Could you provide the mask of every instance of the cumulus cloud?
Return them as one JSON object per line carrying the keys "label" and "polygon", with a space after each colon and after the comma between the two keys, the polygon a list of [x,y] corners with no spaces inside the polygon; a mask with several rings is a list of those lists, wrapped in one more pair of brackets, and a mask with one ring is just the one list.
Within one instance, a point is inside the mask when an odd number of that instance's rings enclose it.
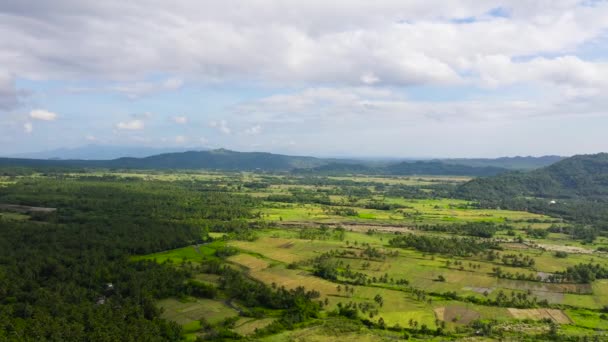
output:
{"label": "cumulus cloud", "polygon": [[262,131],[262,126],[258,124],[245,129],[245,134],[252,135],[257,135],[261,133]]}
{"label": "cumulus cloud", "polygon": [[31,111],[30,110],[29,117],[35,120],[48,121],[53,121],[57,119],[57,114],[53,112],[47,111],[49,110],[40,109],[36,109]]}
{"label": "cumulus cloud", "polygon": [[182,144],[186,143],[187,139],[188,140],[185,136],[179,135],[175,137],[175,142],[178,144]]}
{"label": "cumulus cloud", "polygon": [[[217,2],[181,1],[171,5],[159,0],[84,2],[57,0],[52,2],[0,1],[0,111],[11,111],[19,105],[18,80],[57,80],[97,91],[119,93],[134,99],[182,89],[186,83],[193,88],[219,84],[232,98],[241,96],[241,85],[259,90],[278,89],[275,95],[249,100],[236,106],[210,98],[210,108],[229,108],[213,114],[225,119],[208,123],[220,134],[213,139],[240,142],[250,148],[251,140],[268,147],[272,138],[285,144],[293,138],[299,149],[328,147],[332,142],[314,138],[324,134],[356,147],[367,133],[375,142],[392,136],[385,146],[391,146],[405,131],[423,141],[423,132],[432,136],[437,131],[432,125],[470,123],[468,137],[486,123],[534,120],[540,118],[606,116],[608,81],[608,69],[605,55],[608,9],[608,1],[555,0],[551,1],[457,0],[404,1],[400,0],[307,1],[283,2],[270,0]],[[116,130],[141,130],[156,118],[133,116],[115,125]],[[170,119],[176,124],[188,124],[193,118],[175,116]],[[176,106],[163,115],[178,113],[182,107]],[[170,133],[162,132],[170,143],[175,138]],[[9,125],[20,128],[21,117]],[[428,125],[428,130],[410,128]],[[309,137],[298,135],[303,130]]]}
{"label": "cumulus cloud", "polygon": [[171,119],[177,124],[184,124],[188,123],[188,118],[185,116],[175,116]]}
{"label": "cumulus cloud", "polygon": [[116,128],[119,130],[132,130],[130,131],[137,130],[143,130],[145,125],[143,120],[138,119],[134,119],[134,120],[120,122],[116,124]]}
{"label": "cumulus cloud", "polygon": [[[421,2],[355,0],[332,3],[330,11],[326,2],[312,1],[288,3],[271,1],[255,4],[245,0],[212,3],[184,0],[177,5],[167,6],[164,2],[138,0],[126,2],[114,0],[76,4],[67,0],[59,0],[47,5],[9,4],[0,5],[3,17],[0,27],[0,57],[0,64],[19,75],[31,78],[73,78],[82,76],[121,80],[138,79],[151,74],[183,75],[204,81],[225,81],[240,79],[297,84],[318,82],[346,85],[377,84],[459,84],[475,77],[469,70],[476,70],[479,57],[502,55],[510,58],[544,54],[561,55],[600,36],[608,27],[608,2],[584,3],[571,0],[558,0],[547,2],[489,0],[481,2],[432,0]],[[121,83],[112,88],[134,98],[159,91],[180,89],[184,82],[177,75],[157,82],[143,81]],[[494,15],[497,8],[509,15]],[[46,32],[43,45],[38,32]],[[80,42],[77,50],[73,48],[74,41]],[[238,13],[229,9],[239,7]]]}
{"label": "cumulus cloud", "polygon": [[213,128],[217,128],[220,132],[227,135],[231,134],[232,131],[228,124],[226,120],[221,120],[217,121],[211,121],[209,124],[209,126]]}
{"label": "cumulus cloud", "polygon": [[31,122],[27,122],[23,124],[24,132],[28,134],[32,133],[33,129],[33,126]]}
{"label": "cumulus cloud", "polygon": [[[604,100],[600,102],[588,101],[582,103],[572,102],[558,95],[546,98],[541,102],[534,98],[512,99],[496,99],[458,100],[437,102],[431,101],[413,101],[396,91],[367,88],[311,88],[296,93],[275,95],[240,105],[234,108],[234,113],[243,120],[303,127],[325,125],[337,128],[341,126],[357,125],[361,128],[377,126],[394,127],[401,125],[441,121],[451,121],[455,122],[466,121],[473,122],[499,120],[516,120],[537,117],[584,115],[597,115],[603,112],[603,107],[608,101]],[[258,124],[245,131],[250,133],[257,130]]]}

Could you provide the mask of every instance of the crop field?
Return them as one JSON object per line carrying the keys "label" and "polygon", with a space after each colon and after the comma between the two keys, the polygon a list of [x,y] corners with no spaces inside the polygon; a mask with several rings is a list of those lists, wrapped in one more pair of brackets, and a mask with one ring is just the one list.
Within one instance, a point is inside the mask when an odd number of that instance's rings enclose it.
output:
{"label": "crop field", "polygon": [[[548,322],[554,323],[566,334],[593,336],[595,329],[608,329],[608,321],[601,315],[608,301],[608,284],[606,280],[550,282],[549,277],[581,264],[608,266],[607,254],[596,250],[608,244],[605,236],[589,242],[573,239],[568,234],[549,231],[554,226],[567,226],[562,219],[523,211],[478,208],[475,202],[442,197],[412,198],[405,196],[387,196],[384,186],[403,186],[432,191],[438,186],[448,186],[468,179],[455,177],[376,177],[366,176],[324,177],[316,186],[306,177],[241,173],[225,174],[206,173],[201,174],[179,174],[169,179],[163,174],[153,175],[151,179],[167,181],[224,182],[229,192],[256,198],[254,211],[261,213],[249,222],[265,222],[244,239],[230,232],[213,232],[208,236],[216,241],[133,258],[180,264],[189,262],[200,266],[213,259],[245,274],[248,278],[274,288],[294,289],[301,287],[319,292],[318,300],[323,304],[323,318],[313,325],[258,339],[269,341],[295,340],[310,341],[327,341],[349,338],[360,340],[391,340],[401,328],[411,332],[440,329],[455,333],[480,322],[493,322],[506,334],[526,333],[541,334],[549,330]],[[259,331],[277,321],[276,314],[268,311],[256,317],[243,316],[223,299],[168,299],[161,302],[164,316],[182,324],[190,339],[202,332],[199,319],[218,324],[227,318],[241,316],[229,329],[243,336],[257,336]],[[397,246],[390,243],[394,239],[411,236],[432,241],[457,241],[467,237],[467,232],[449,231],[467,224],[496,227],[488,236],[472,238],[495,244],[485,251],[458,254],[454,251],[435,252],[414,246]],[[325,324],[344,308],[356,308],[358,318],[393,330],[381,331],[358,328],[353,331],[338,332]],[[192,276],[197,282],[219,287],[221,276],[195,270]],[[223,257],[216,254],[219,247],[234,248],[231,254]],[[328,266],[336,273],[328,275],[319,270]],[[145,177],[139,173],[128,173],[120,177]],[[266,182],[267,186],[255,185]]]}

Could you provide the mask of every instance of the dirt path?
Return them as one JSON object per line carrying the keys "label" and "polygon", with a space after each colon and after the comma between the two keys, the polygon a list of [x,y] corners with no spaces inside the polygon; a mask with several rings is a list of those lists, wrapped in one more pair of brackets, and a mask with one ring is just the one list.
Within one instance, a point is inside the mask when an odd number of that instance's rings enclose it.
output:
{"label": "dirt path", "polygon": [[297,221],[292,221],[290,222],[277,222],[278,225],[287,228],[317,228],[323,225],[334,229],[340,226],[345,229],[350,231],[361,232],[366,232],[371,229],[383,232],[401,232],[412,231],[412,229],[408,227],[404,226],[388,225],[374,224],[364,223],[360,224],[356,223],[328,223],[324,222],[304,221],[301,222]]}
{"label": "dirt path", "polygon": [[0,210],[5,210],[17,212],[22,213],[30,213],[37,212],[48,213],[56,211],[57,209],[55,208],[37,207],[21,205],[11,204],[0,204]]}

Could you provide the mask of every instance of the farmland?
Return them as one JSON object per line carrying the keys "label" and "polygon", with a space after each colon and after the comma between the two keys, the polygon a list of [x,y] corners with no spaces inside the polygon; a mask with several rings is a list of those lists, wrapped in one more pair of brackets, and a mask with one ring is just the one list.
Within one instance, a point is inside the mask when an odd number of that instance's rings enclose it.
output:
{"label": "farmland", "polygon": [[[575,240],[565,234],[551,233],[538,237],[531,235],[530,230],[546,230],[551,227],[569,225],[558,218],[521,211],[480,208],[472,201],[437,196],[443,187],[467,180],[458,178],[330,177],[315,179],[275,175],[225,174],[230,191],[258,199],[255,211],[266,228],[256,229],[253,237],[242,239],[229,233],[216,240],[239,251],[221,261],[268,286],[292,289],[302,286],[319,292],[318,300],[323,303],[323,316],[347,307],[356,307],[360,318],[390,329],[388,334],[401,330],[420,335],[420,331],[442,331],[455,335],[480,322],[492,322],[502,334],[518,335],[514,326],[525,324],[526,334],[546,335],[553,324],[566,333],[594,336],[596,329],[603,329],[602,313],[606,300],[605,281],[599,280],[590,284],[545,282],[538,279],[578,264],[597,263],[608,267],[608,258],[596,249],[606,245],[606,238],[600,237],[591,244]],[[388,243],[393,237],[408,234],[441,238],[453,238],[454,234],[437,227],[467,224],[486,223],[497,227],[491,239],[497,241],[500,253],[534,260],[534,265],[527,267],[505,264],[499,258],[490,260],[482,254],[461,256],[421,251],[411,248],[395,248]],[[200,262],[214,256],[211,247],[198,245],[199,253],[192,247],[145,256],[160,262],[170,259],[174,262]],[[319,276],[315,259],[329,254],[325,261],[338,272],[335,278]],[[396,186],[434,194],[429,196],[395,196],[390,189]],[[300,333],[292,332],[290,336],[318,334],[324,329],[303,328]],[[257,336],[254,328],[232,328],[243,336]],[[357,283],[347,276],[347,272],[364,274],[366,281]],[[277,314],[269,314],[255,321],[261,326]],[[380,256],[365,256],[365,249],[378,249]],[[503,278],[496,275],[496,267],[501,273],[521,276]],[[555,251],[567,251],[567,258],[557,258]],[[167,309],[167,317],[178,313],[179,309]]]}
{"label": "farmland", "polygon": [[[323,176],[237,172],[115,172],[95,170],[82,173],[61,174],[63,184],[83,191],[92,187],[133,190],[152,217],[169,225],[184,224],[192,235],[178,244],[171,233],[155,244],[140,248],[127,259],[134,265],[151,263],[180,274],[174,292],[163,291],[155,305],[159,318],[178,324],[182,340],[243,339],[268,341],[297,340],[336,340],[342,336],[358,340],[378,340],[408,337],[420,340],[456,340],[467,337],[488,340],[530,338],[539,339],[602,337],[608,326],[605,310],[608,302],[608,284],[601,271],[608,268],[608,238],[600,234],[590,242],[568,233],[573,224],[562,218],[539,213],[481,206],[476,201],[454,198],[451,190],[469,179],[461,177]],[[57,212],[14,211],[21,206],[5,205],[0,221],[48,225],[52,217],[65,217],[65,196],[37,202],[27,199],[28,186],[56,186],[51,175],[32,174],[33,183],[21,184],[22,179],[6,177],[6,189],[22,185],[25,190],[4,195],[15,204],[57,208]],[[585,279],[573,271],[582,265],[591,265],[598,275]],[[303,303],[295,317],[290,306],[296,300]],[[148,203],[145,196],[161,196]],[[220,196],[209,202],[202,196]]]}

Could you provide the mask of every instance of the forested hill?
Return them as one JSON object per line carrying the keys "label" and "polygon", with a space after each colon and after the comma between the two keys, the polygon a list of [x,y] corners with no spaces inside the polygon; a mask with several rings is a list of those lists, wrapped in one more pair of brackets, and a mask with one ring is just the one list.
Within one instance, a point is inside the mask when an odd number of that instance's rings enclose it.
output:
{"label": "forested hill", "polygon": [[313,168],[330,162],[326,160],[312,157],[291,156],[258,152],[239,152],[222,149],[207,151],[193,151],[161,154],[142,158],[121,158],[110,160],[52,160],[32,159],[0,158],[0,166],[41,167],[61,167],[100,168],[133,169],[193,169],[242,170],[288,171],[297,168]]}
{"label": "forested hill", "polygon": [[469,158],[447,159],[441,159],[440,161],[447,164],[465,165],[475,167],[495,167],[513,170],[532,170],[548,166],[564,159],[565,157],[550,155],[548,156],[542,156],[538,157],[528,156],[504,157],[496,158]]}
{"label": "forested hill", "polygon": [[512,172],[494,177],[475,179],[460,186],[455,193],[456,197],[475,200],[483,207],[499,207],[508,209],[523,210],[555,216],[582,223],[591,223],[604,230],[608,230],[608,153],[601,153],[592,155],[580,155],[565,159],[547,167],[525,173],[521,172]]}
{"label": "forested hill", "polygon": [[493,176],[506,172],[506,169],[497,167],[483,166],[485,167],[479,167],[463,165],[448,164],[437,161],[417,161],[413,162],[403,162],[387,166],[385,170],[387,174],[398,175],[458,175],[481,176]]}
{"label": "forested hill", "polygon": [[473,198],[482,198],[537,197],[558,199],[567,198],[608,199],[608,153],[601,153],[592,155],[580,155],[568,158],[546,167],[526,173],[522,172],[513,172],[490,178],[473,180],[461,186],[458,191],[463,196]]}
{"label": "forested hill", "polygon": [[253,170],[276,171],[287,171],[296,168],[311,168],[328,163],[322,159],[311,157],[292,156],[260,152],[239,152],[222,149],[217,150],[176,153],[170,153],[157,155],[144,158],[122,158],[113,160],[105,163],[108,167],[121,168],[164,169],[207,169],[230,170]]}
{"label": "forested hill", "polygon": [[[369,161],[346,159],[335,159],[285,155],[261,152],[240,152],[223,149],[215,150],[166,153],[140,158],[121,158],[109,160],[34,159],[12,158],[0,158],[0,166],[8,166],[38,168],[99,168],[122,169],[201,169],[231,171],[260,171],[283,172],[289,171],[302,174],[373,174],[396,175],[457,175],[479,177],[493,176],[509,171],[507,167],[492,166],[492,159],[463,159],[458,162],[438,160],[387,162]],[[535,157],[526,157],[527,165],[549,162],[541,158],[535,161]],[[510,167],[524,166],[521,162],[515,162],[511,159],[506,158],[511,161]],[[505,160],[495,159],[497,165],[504,164]]]}
{"label": "forested hill", "polygon": [[462,165],[448,164],[438,161],[405,161],[386,165],[375,165],[375,166],[360,164],[338,163],[332,163],[309,169],[297,169],[293,171],[294,173],[305,174],[333,175],[354,174],[381,175],[433,175],[456,176],[468,176],[479,177],[492,176],[507,172],[507,169],[495,167],[477,167]]}

